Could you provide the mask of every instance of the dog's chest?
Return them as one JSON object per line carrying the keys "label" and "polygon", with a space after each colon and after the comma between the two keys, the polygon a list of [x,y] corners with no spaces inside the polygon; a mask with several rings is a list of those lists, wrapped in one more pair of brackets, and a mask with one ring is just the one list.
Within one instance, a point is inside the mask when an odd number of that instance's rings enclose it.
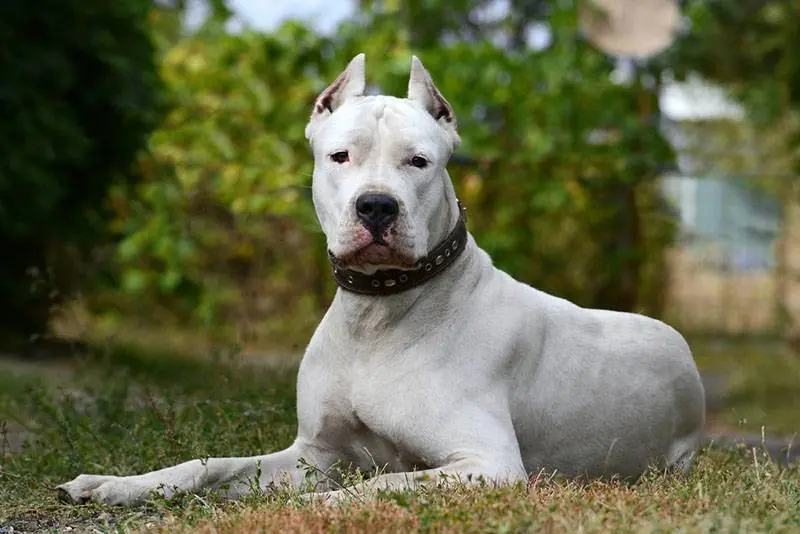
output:
{"label": "dog's chest", "polygon": [[428,464],[415,455],[405,447],[375,432],[360,420],[350,444],[350,456],[352,460],[362,471],[371,472],[385,470],[389,472],[420,470],[428,468]]}
{"label": "dog's chest", "polygon": [[387,466],[395,471],[405,471],[428,468],[435,461],[428,457],[428,445],[424,438],[433,430],[427,427],[429,422],[438,418],[430,415],[439,410],[426,402],[425,385],[419,374],[388,366],[391,371],[369,368],[353,371],[349,399],[352,417],[356,424],[354,447],[362,458],[379,467]]}

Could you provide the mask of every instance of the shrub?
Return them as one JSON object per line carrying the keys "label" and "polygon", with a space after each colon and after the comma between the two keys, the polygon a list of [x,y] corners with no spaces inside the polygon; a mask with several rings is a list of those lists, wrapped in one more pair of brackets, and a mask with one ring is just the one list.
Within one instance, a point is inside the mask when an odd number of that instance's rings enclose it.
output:
{"label": "shrub", "polygon": [[7,0],[0,4],[0,150],[0,238],[3,260],[0,264],[0,292],[4,300],[0,315],[0,327],[5,335],[29,335],[44,329],[54,303],[79,281],[73,261],[108,236],[106,197],[111,185],[135,180],[138,174],[133,164],[160,116],[160,85],[148,23],[152,0],[66,0],[38,2]]}

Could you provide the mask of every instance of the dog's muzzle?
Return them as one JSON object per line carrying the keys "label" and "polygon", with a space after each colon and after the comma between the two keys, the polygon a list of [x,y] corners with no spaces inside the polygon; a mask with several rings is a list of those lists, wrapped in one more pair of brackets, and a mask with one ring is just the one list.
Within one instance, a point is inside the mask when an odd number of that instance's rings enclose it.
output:
{"label": "dog's muzzle", "polygon": [[369,275],[350,269],[334,255],[329,250],[329,258],[332,265],[333,277],[341,288],[351,292],[366,295],[384,296],[400,293],[421,285],[433,278],[448,268],[458,257],[466,247],[468,234],[466,227],[466,210],[460,201],[458,201],[460,215],[455,226],[445,239],[441,242],[430,252],[416,263],[413,269],[391,269],[379,270]]}

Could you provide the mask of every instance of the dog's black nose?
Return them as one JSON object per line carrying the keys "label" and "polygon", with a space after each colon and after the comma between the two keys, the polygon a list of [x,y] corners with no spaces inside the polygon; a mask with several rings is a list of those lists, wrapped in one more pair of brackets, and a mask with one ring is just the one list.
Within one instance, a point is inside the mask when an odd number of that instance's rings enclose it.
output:
{"label": "dog's black nose", "polygon": [[389,195],[381,193],[364,193],[357,198],[355,208],[358,217],[367,228],[371,230],[381,231],[390,225],[397,217],[399,213],[399,206],[397,200]]}

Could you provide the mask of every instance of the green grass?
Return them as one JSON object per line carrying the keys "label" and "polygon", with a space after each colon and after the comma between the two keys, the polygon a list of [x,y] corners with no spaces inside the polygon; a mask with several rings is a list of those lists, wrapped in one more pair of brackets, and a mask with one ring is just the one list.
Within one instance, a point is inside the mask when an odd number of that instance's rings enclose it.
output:
{"label": "green grass", "polygon": [[[237,503],[224,502],[210,494],[155,500],[139,508],[111,508],[98,505],[72,506],[58,503],[52,487],[84,472],[126,475],[151,470],[193,458],[220,455],[247,455],[279,449],[291,443],[295,430],[294,368],[239,365],[235,360],[221,361],[181,359],[161,354],[118,349],[97,351],[70,365],[69,371],[39,376],[28,371],[11,372],[0,367],[0,422],[5,419],[13,428],[26,427],[37,436],[22,449],[0,455],[0,527],[13,526],[18,531],[145,530],[229,532],[270,531],[290,532],[355,531],[375,532],[420,531],[518,532],[536,530],[564,532],[675,531],[800,532],[800,467],[781,468],[759,453],[704,451],[689,477],[652,473],[636,484],[598,482],[582,485],[541,476],[526,487],[429,489],[410,495],[389,495],[376,502],[335,508],[297,504],[285,495],[255,495]],[[734,425],[746,415],[745,429],[754,430],[762,422],[787,431],[798,425],[800,381],[791,360],[750,358],[737,364],[730,363],[731,353],[698,349],[698,359],[705,368],[726,368],[734,378],[733,411],[725,416]],[[794,419],[786,406],[794,408]]]}

